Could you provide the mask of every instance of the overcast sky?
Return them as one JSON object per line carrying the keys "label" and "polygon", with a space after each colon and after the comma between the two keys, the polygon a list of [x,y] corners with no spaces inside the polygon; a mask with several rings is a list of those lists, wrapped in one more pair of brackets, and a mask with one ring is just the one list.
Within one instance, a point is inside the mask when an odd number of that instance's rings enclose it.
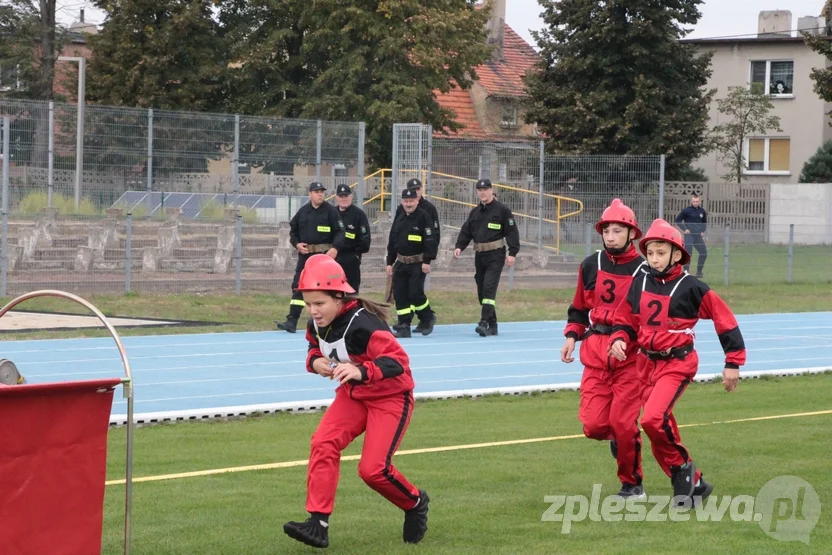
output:
{"label": "overcast sky", "polygon": [[[792,12],[793,29],[796,28],[798,18],[809,15],[816,16],[820,14],[825,0],[705,0],[701,7],[702,17],[689,38],[696,38],[755,34],[757,30],[758,15],[761,10],[787,9]],[[507,7],[506,20],[513,29],[534,46],[534,42],[529,31],[540,29],[543,24],[540,16],[541,8],[537,0],[506,0]],[[104,13],[95,9],[92,4],[77,0],[59,0],[59,11],[57,19],[61,22],[67,24],[77,20],[79,8],[86,7],[85,21],[98,24],[104,21]]]}

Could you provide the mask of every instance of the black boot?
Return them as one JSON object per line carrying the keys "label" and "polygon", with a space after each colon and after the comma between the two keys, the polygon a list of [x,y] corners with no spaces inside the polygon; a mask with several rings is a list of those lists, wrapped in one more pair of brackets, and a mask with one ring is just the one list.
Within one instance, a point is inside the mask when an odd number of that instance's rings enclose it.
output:
{"label": "black boot", "polygon": [[428,521],[429,499],[428,495],[424,490],[419,491],[420,496],[419,501],[416,507],[405,512],[405,518],[403,526],[403,542],[415,544],[420,542],[424,537],[428,529],[427,523]]}
{"label": "black boot", "polygon": [[694,507],[698,505],[706,498],[710,495],[713,490],[713,484],[706,481],[702,475],[700,475],[700,478],[696,485],[695,485],[692,497],[693,499],[693,505]]}
{"label": "black boot", "polygon": [[618,497],[639,499],[646,498],[646,496],[642,485],[636,485],[628,483],[622,483],[622,487],[617,495]]}
{"label": "black boot", "polygon": [[393,333],[394,337],[399,338],[411,338],[411,330],[410,323],[406,322],[401,322],[393,326]]}
{"label": "black boot", "polygon": [[497,324],[484,321],[481,321],[475,330],[479,335],[483,337],[490,336],[494,336],[498,335]]}
{"label": "black boot", "polygon": [[277,329],[285,331],[289,333],[296,333],[297,329],[297,324],[298,318],[291,315],[290,314],[285,322],[276,322]]}
{"label": "black boot", "polygon": [[431,313],[431,314],[423,319],[421,319],[416,327],[413,331],[415,333],[420,333],[424,336],[430,335],[432,332],[437,319],[435,313]]}
{"label": "black boot", "polygon": [[671,482],[674,492],[674,496],[673,503],[678,507],[686,507],[690,508],[691,500],[695,487],[695,481],[696,469],[694,464],[690,461],[679,467],[671,468],[672,475]]}
{"label": "black boot", "polygon": [[328,522],[322,519],[315,517],[311,517],[304,522],[287,522],[284,526],[284,532],[292,538],[307,545],[318,548],[325,548],[329,546],[328,537]]}

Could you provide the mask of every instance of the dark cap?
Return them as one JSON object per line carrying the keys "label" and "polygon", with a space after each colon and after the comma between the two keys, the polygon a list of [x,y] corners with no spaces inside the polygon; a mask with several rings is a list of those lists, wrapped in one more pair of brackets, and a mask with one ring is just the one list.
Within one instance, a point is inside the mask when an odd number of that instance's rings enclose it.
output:
{"label": "dark cap", "polygon": [[412,178],[407,182],[406,187],[410,189],[419,189],[422,187],[422,183],[419,179],[415,178]]}
{"label": "dark cap", "polygon": [[419,197],[418,196],[415,189],[411,188],[406,188],[402,190],[402,199],[416,199]]}
{"label": "dark cap", "polygon": [[348,196],[352,194],[352,191],[349,185],[341,184],[337,186],[336,193],[337,196]]}
{"label": "dark cap", "polygon": [[482,179],[476,182],[476,189],[480,190],[485,189],[490,189],[492,188],[492,184],[490,180],[488,179]]}
{"label": "dark cap", "polygon": [[311,182],[309,186],[309,190],[310,192],[317,191],[324,191],[327,189],[326,188],[322,183],[318,182]]}

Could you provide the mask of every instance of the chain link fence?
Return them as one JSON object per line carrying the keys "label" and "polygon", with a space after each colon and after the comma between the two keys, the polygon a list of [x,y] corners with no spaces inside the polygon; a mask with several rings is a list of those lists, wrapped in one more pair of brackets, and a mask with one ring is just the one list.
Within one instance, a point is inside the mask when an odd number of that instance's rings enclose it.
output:
{"label": "chain link fence", "polygon": [[[0,297],[43,288],[58,288],[83,294],[134,291],[148,294],[230,292],[288,293],[297,256],[289,244],[288,219],[307,198],[306,185],[317,178],[331,189],[338,183],[356,185],[355,201],[363,206],[372,221],[373,247],[362,259],[362,290],[379,294],[384,288],[385,249],[390,225],[388,214],[400,203],[397,193],[411,176],[421,177],[444,225],[439,257],[431,275],[431,289],[473,290],[473,254],[469,248],[459,260],[451,256],[459,227],[477,201],[475,182],[482,177],[492,179],[497,196],[515,212],[523,241],[516,267],[505,272],[502,288],[573,287],[581,259],[603,246],[593,224],[614,196],[634,207],[643,230],[659,215],[672,222],[696,192],[707,211],[705,281],[715,284],[828,283],[832,270],[832,184],[776,185],[664,182],[661,156],[557,156],[545,153],[538,141],[463,141],[433,136],[425,126],[404,126],[395,151],[403,154],[394,166],[363,177],[363,125],[91,107],[86,108],[83,172],[77,173],[75,111],[71,105],[2,101],[0,107],[9,122],[2,148],[3,216]],[[75,176],[81,177],[80,209],[74,209]]]}

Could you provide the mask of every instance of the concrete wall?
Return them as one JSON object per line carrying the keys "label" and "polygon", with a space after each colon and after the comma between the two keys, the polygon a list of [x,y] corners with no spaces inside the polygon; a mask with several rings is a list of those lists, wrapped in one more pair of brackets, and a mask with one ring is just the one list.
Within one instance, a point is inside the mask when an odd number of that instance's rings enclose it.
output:
{"label": "concrete wall", "polygon": [[[726,117],[718,111],[716,99],[727,97],[728,86],[747,86],[750,82],[750,60],[794,60],[794,92],[791,98],[771,97],[774,107],[772,114],[780,117],[781,132],[769,132],[768,137],[788,137],[790,141],[790,175],[747,175],[743,180],[752,183],[797,183],[804,164],[832,134],[828,124],[831,120],[825,114],[830,110],[829,105],[823,102],[813,90],[814,82],[808,77],[812,69],[826,67],[826,59],[808,48],[803,42],[790,41],[782,43],[756,42],[717,44],[698,44],[700,52],[713,52],[712,64],[713,74],[707,85],[708,89],[716,88],[717,92],[709,112],[711,126],[727,122]],[[714,152],[694,162],[694,167],[702,168],[712,183],[724,181],[720,176],[727,173]]]}
{"label": "concrete wall", "polygon": [[789,224],[795,224],[794,238],[795,244],[832,244],[832,184],[772,184],[770,190],[769,235],[768,242],[772,244],[787,244],[789,239]]}

